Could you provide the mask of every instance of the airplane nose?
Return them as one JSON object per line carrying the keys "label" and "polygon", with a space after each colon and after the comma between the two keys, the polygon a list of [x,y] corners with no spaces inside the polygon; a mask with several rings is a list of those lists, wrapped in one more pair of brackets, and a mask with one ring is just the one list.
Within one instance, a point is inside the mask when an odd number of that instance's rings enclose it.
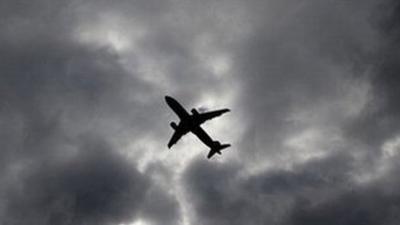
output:
{"label": "airplane nose", "polygon": [[171,101],[172,98],[169,96],[165,96],[165,100],[168,102]]}

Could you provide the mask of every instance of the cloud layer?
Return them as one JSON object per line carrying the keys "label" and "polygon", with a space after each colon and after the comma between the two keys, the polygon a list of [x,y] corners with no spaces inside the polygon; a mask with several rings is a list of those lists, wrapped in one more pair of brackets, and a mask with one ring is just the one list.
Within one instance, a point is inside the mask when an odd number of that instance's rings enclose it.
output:
{"label": "cloud layer", "polygon": [[[309,0],[305,1],[201,1],[113,1],[41,1],[31,2],[11,1],[0,4],[0,125],[0,223],[9,225],[28,224],[184,224],[274,224],[289,225],[312,224],[394,224],[398,221],[399,195],[398,189],[399,127],[398,86],[399,13],[400,5],[394,1],[362,1],[342,2]],[[163,101],[166,94],[176,97],[189,110],[194,107],[206,110],[228,107],[233,111],[229,114],[203,125],[213,138],[233,144],[221,157],[205,160],[206,149],[194,136],[186,135],[171,151],[165,148],[172,132],[167,123],[178,120]]]}

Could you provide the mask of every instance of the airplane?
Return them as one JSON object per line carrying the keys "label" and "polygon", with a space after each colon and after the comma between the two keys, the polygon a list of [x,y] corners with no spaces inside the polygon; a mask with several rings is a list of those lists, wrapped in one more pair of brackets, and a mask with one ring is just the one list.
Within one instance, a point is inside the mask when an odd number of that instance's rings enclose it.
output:
{"label": "airplane", "polygon": [[194,107],[191,111],[192,114],[190,114],[173,98],[169,96],[165,96],[165,100],[172,110],[177,114],[180,119],[178,126],[175,122],[171,122],[170,125],[174,130],[174,132],[168,144],[168,148],[171,148],[181,137],[189,132],[191,132],[197,136],[202,142],[210,148],[207,158],[211,158],[215,153],[221,154],[221,150],[231,146],[228,144],[221,144],[217,141],[213,141],[207,133],[202,129],[200,125],[206,121],[222,115],[223,114],[230,111],[229,109],[224,109],[202,113],[199,113]]}

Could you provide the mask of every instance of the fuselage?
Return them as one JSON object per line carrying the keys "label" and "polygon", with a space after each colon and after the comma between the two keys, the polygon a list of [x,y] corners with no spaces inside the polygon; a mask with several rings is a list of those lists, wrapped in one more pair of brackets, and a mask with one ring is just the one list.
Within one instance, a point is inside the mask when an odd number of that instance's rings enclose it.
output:
{"label": "fuselage", "polygon": [[168,148],[175,144],[180,138],[182,136],[190,132],[194,134],[206,145],[210,147],[210,151],[207,157],[209,158],[216,153],[221,154],[221,150],[230,146],[229,144],[222,145],[217,141],[212,140],[212,138],[201,128],[201,124],[208,120],[221,115],[224,113],[229,112],[229,109],[223,109],[210,112],[202,113],[198,113],[196,109],[192,109],[190,114],[173,98],[165,95],[165,99],[168,105],[178,116],[180,120],[179,125],[172,121],[170,124],[175,131],[168,144]]}
{"label": "fuselage", "polygon": [[200,126],[201,122],[201,121],[197,119],[195,114],[190,114],[183,108],[181,104],[180,104],[174,99],[172,97],[166,96],[165,98],[167,103],[180,118],[180,121],[176,128],[186,133],[199,126]]}
{"label": "fuselage", "polygon": [[200,126],[201,122],[202,121],[197,120],[195,115],[190,115],[190,117],[186,119],[186,118],[181,120],[179,124],[178,123],[178,127],[179,127],[190,129],[194,129],[192,128]]}

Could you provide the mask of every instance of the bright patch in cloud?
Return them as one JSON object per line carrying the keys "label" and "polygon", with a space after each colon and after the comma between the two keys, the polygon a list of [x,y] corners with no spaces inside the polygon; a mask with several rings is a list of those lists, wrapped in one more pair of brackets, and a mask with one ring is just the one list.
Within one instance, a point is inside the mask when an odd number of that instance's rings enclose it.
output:
{"label": "bright patch in cloud", "polygon": [[[80,24],[76,30],[75,37],[76,35],[77,40],[87,44],[93,44],[101,46],[107,46],[112,48],[118,52],[125,52],[131,50],[135,48],[135,43],[144,36],[146,32],[143,27],[130,21],[127,21],[120,17],[116,15],[110,14],[104,14],[98,18],[95,22],[87,22]],[[129,22],[129,29],[126,29]]]}
{"label": "bright patch in cloud", "polygon": [[286,166],[290,167],[294,164],[303,163],[310,160],[317,158],[322,158],[340,149],[343,143],[343,141],[334,129],[312,128],[307,128],[290,136],[283,142],[283,146],[287,148],[290,151],[285,151],[285,156],[287,164]]}
{"label": "bright patch in cloud", "polygon": [[382,147],[383,155],[383,157],[387,157],[388,158],[392,157],[396,155],[400,152],[400,136],[399,136],[384,143]]}
{"label": "bright patch in cloud", "polygon": [[361,173],[355,175],[355,180],[360,184],[372,182],[384,176],[392,169],[399,153],[400,153],[400,136],[396,137],[388,140],[383,143],[381,148],[382,154],[373,164],[369,163],[370,168],[362,171]]}
{"label": "bright patch in cloud", "polygon": [[217,77],[221,77],[228,74],[232,66],[232,63],[229,57],[220,55],[221,56],[217,56],[211,57],[207,63],[211,69],[211,70],[215,76],[216,75]]}
{"label": "bright patch in cloud", "polygon": [[137,219],[136,221],[130,224],[119,224],[122,225],[151,225],[142,219]]}

